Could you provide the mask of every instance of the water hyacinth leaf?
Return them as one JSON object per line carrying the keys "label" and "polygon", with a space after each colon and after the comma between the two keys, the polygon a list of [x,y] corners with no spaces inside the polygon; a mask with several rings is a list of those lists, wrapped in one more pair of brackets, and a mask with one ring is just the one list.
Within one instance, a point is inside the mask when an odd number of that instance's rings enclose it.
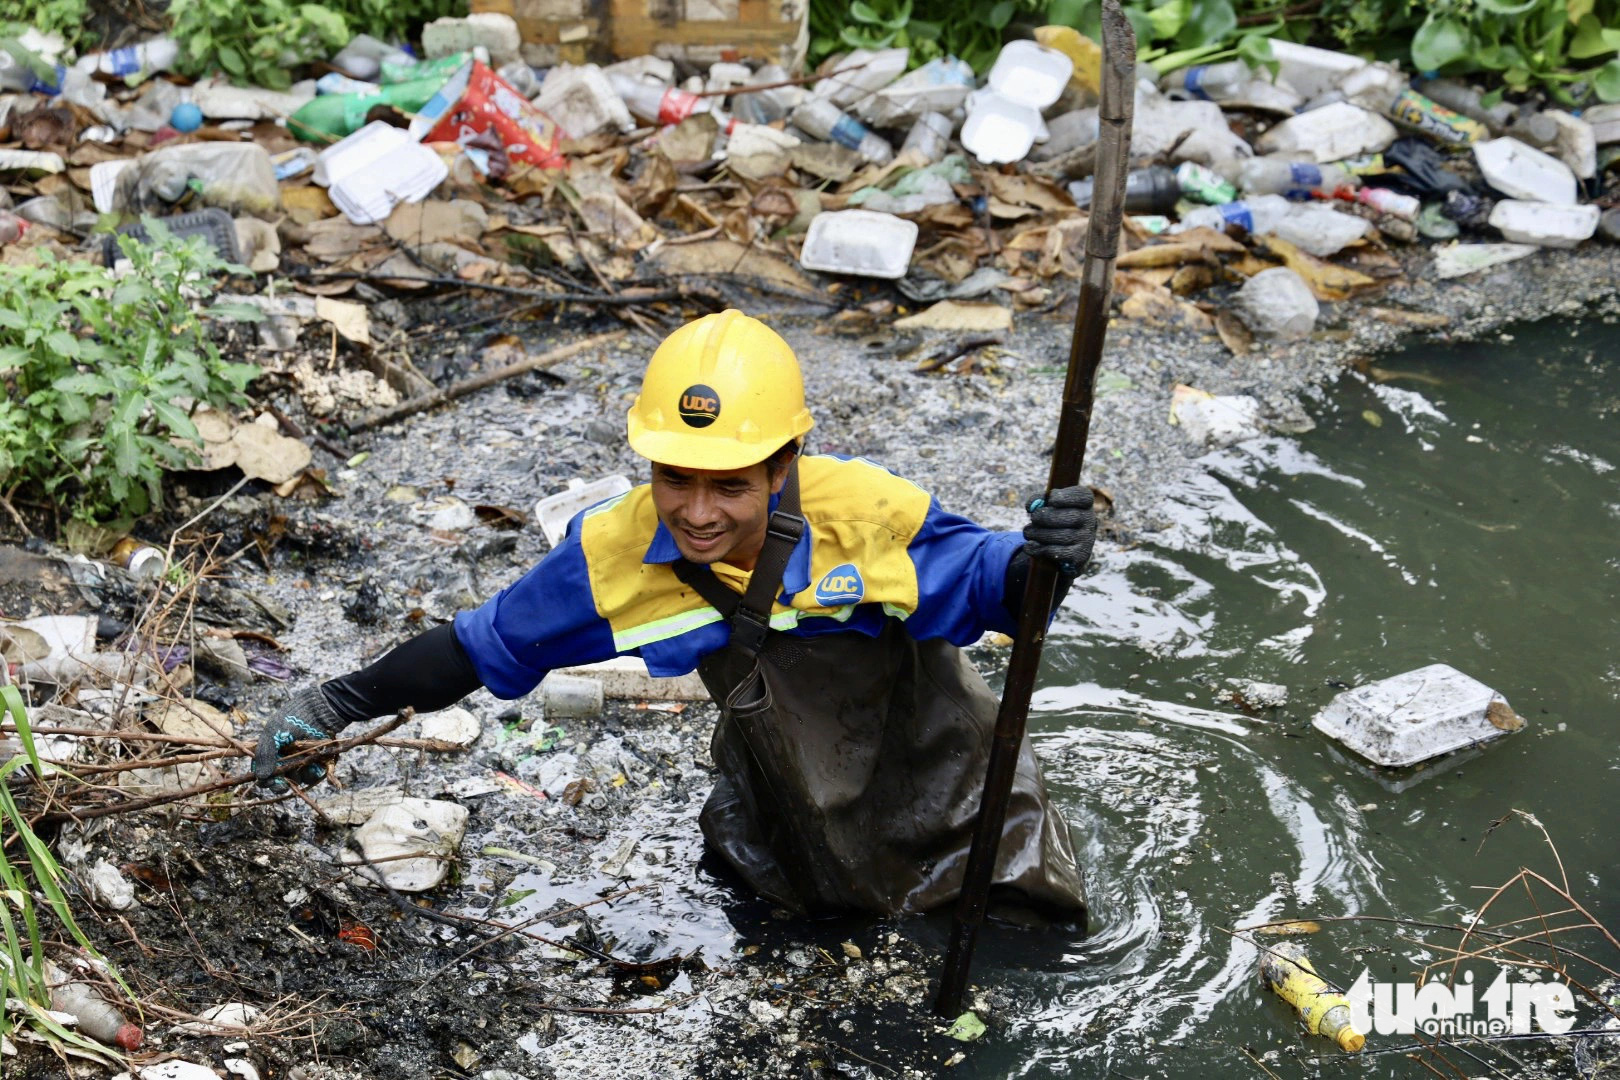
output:
{"label": "water hyacinth leaf", "polygon": [[1576,60],[1590,59],[1620,51],[1620,28],[1605,28],[1595,16],[1588,13],[1580,19],[1575,36],[1569,46],[1569,56]]}
{"label": "water hyacinth leaf", "polygon": [[1468,27],[1459,19],[1431,14],[1412,38],[1411,55],[1414,64],[1420,71],[1437,71],[1456,61],[1466,58],[1474,51]]}
{"label": "water hyacinth leaf", "polygon": [[954,1020],[946,1033],[950,1038],[963,1042],[974,1042],[985,1034],[986,1026],[982,1020],[971,1010],[963,1013]]}
{"label": "water hyacinth leaf", "polygon": [[1524,0],[1519,4],[1506,3],[1501,0],[1475,0],[1476,6],[1481,10],[1504,16],[1517,16],[1530,11],[1539,5],[1543,0]]}
{"label": "water hyacinth leaf", "polygon": [[1620,102],[1620,58],[1610,61],[1597,71],[1592,80],[1593,91],[1599,99],[1606,103]]}
{"label": "water hyacinth leaf", "polygon": [[1583,17],[1591,13],[1595,6],[1595,0],[1567,0],[1565,7],[1565,14],[1570,25],[1578,24]]}
{"label": "water hyacinth leaf", "polygon": [[1281,67],[1273,53],[1270,38],[1260,33],[1249,33],[1240,38],[1237,45],[1238,57],[1254,69],[1267,71],[1274,81]]}
{"label": "water hyacinth leaf", "polygon": [[1175,43],[1177,48],[1196,48],[1224,41],[1237,28],[1237,17],[1229,0],[1195,0],[1191,7],[1190,15],[1177,37]]}
{"label": "water hyacinth leaf", "polygon": [[1191,15],[1192,5],[1191,0],[1170,0],[1150,10],[1147,15],[1153,39],[1167,39],[1176,37]]}
{"label": "water hyacinth leaf", "polygon": [[987,18],[988,24],[995,29],[1001,30],[1008,24],[1016,10],[1016,4],[1011,0],[1002,0],[990,9]]}

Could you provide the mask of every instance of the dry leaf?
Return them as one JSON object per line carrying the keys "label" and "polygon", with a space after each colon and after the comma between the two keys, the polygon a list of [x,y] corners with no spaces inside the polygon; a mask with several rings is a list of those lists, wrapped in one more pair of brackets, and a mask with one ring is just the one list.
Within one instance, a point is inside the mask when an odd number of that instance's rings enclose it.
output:
{"label": "dry leaf", "polygon": [[366,346],[370,345],[368,308],[365,304],[337,300],[324,296],[318,296],[316,302],[315,309],[317,317],[333,325],[345,340]]}
{"label": "dry leaf", "polygon": [[912,316],[898,320],[893,324],[895,329],[929,329],[978,332],[991,332],[1011,330],[1013,315],[1011,309],[992,303],[975,303],[944,300]]}

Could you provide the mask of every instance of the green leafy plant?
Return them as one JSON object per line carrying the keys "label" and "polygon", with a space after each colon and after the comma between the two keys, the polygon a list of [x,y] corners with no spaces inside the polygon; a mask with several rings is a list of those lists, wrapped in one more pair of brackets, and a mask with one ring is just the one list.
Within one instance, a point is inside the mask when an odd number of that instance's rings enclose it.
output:
{"label": "green leafy plant", "polygon": [[811,36],[810,60],[813,65],[833,53],[855,48],[878,49],[904,46],[911,50],[910,64],[914,67],[945,55],[959,57],[981,73],[988,70],[1000,49],[1005,30],[1020,14],[1029,15],[1039,11],[1043,0],[854,0],[846,6],[843,0],[812,0],[810,14]]}
{"label": "green leafy plant", "polygon": [[287,0],[173,0],[169,8],[173,34],[182,47],[179,70],[186,75],[200,75],[219,70],[238,83],[284,90],[292,81],[292,69],[311,61],[329,57],[361,32],[389,41],[405,40],[419,31],[422,23],[446,15],[466,13],[465,0],[328,0],[324,3],[300,3]]}
{"label": "green leafy plant", "polygon": [[[118,1061],[110,1050],[61,1025],[49,1012],[51,997],[46,972],[40,902],[83,950],[96,957],[96,951],[74,918],[63,887],[64,873],[44,842],[36,835],[10,789],[13,776],[26,766],[38,777],[43,771],[22,699],[15,686],[0,686],[0,715],[11,722],[23,752],[0,765],[0,822],[9,842],[0,857],[0,974],[8,1007],[0,1010],[0,1036],[10,1036],[24,1023],[44,1037],[106,1062]],[[120,986],[130,991],[114,971]],[[13,1011],[12,1000],[22,1007]]]}
{"label": "green leafy plant", "polygon": [[348,42],[353,35],[344,16],[330,7],[313,3],[293,3],[283,0],[173,0],[169,8],[174,38],[182,45],[178,68],[182,74],[197,76],[220,70],[238,83],[283,90],[292,83],[290,68],[330,55]]}
{"label": "green leafy plant", "polygon": [[[222,408],[246,403],[242,392],[259,371],[254,365],[225,362],[195,307],[211,289],[211,276],[232,268],[199,238],[179,241],[157,220],[147,220],[150,245],[125,236],[118,242],[133,266],[121,279],[89,264],[45,260],[39,266],[0,266],[0,376],[6,392],[0,399],[0,483],[9,493],[28,488],[51,500],[70,502],[74,517],[89,521],[134,517],[161,503],[163,470],[195,462],[195,452],[176,441],[200,438],[189,413],[203,404]],[[216,314],[246,318],[247,312],[216,310]]]}
{"label": "green leafy plant", "polygon": [[88,0],[0,0],[0,27],[4,28],[3,33],[10,38],[30,27],[44,34],[59,34],[69,47],[82,48],[96,43],[98,36],[91,23]]}
{"label": "green leafy plant", "polygon": [[[1192,64],[1212,63],[1241,58],[1255,68],[1275,67],[1268,38],[1285,28],[1284,20],[1267,18],[1263,11],[1239,10],[1231,0],[1160,0],[1154,3],[1127,3],[1124,9],[1136,32],[1139,61],[1151,63],[1161,74]],[[1052,22],[1074,27],[1095,40],[1100,36],[1101,0],[1053,0],[1046,14]],[[1261,25],[1252,25],[1258,16]]]}

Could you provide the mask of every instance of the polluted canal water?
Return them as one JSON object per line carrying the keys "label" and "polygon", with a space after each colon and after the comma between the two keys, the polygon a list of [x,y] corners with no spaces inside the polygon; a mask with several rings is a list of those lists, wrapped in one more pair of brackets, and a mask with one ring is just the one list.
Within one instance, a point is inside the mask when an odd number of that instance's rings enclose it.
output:
{"label": "polluted canal water", "polygon": [[[1009,1001],[996,1044],[967,1057],[962,1076],[1257,1076],[1256,1058],[1281,1075],[1407,1076],[1430,1073],[1405,1055],[1374,1053],[1414,1038],[1376,1034],[1354,1059],[1301,1031],[1287,1007],[1258,986],[1255,947],[1224,932],[1280,919],[1324,919],[1306,942],[1319,971],[1345,988],[1368,966],[1374,979],[1405,980],[1438,954],[1407,942],[1417,931],[1394,923],[1324,921],[1357,914],[1456,925],[1525,865],[1559,880],[1558,865],[1538,831],[1517,818],[1491,830],[1515,809],[1535,814],[1556,844],[1576,899],[1610,928],[1620,924],[1620,888],[1613,817],[1620,763],[1615,711],[1620,692],[1620,448],[1614,437],[1620,418],[1620,334],[1613,325],[1553,321],[1511,328],[1480,344],[1416,347],[1324,386],[1312,408],[1318,427],[1303,436],[1263,437],[1210,453],[1206,471],[1174,489],[1165,520],[1102,559],[1071,596],[1055,630],[1030,724],[1051,784],[1081,833],[1093,900],[1092,936],[1082,941],[997,929],[986,940],[976,978]],[[1379,771],[1312,730],[1309,719],[1340,690],[1443,661],[1497,688],[1529,722],[1522,732],[1409,769]],[[1511,1076],[1549,1055],[1546,1044],[1517,1043]],[[1271,708],[1253,684],[1286,688],[1287,703]],[[1581,1001],[1577,1026],[1601,1026],[1602,1013]],[[1576,1075],[1567,1056],[1548,1075]],[[1495,1047],[1471,1050],[1499,1066]]]}

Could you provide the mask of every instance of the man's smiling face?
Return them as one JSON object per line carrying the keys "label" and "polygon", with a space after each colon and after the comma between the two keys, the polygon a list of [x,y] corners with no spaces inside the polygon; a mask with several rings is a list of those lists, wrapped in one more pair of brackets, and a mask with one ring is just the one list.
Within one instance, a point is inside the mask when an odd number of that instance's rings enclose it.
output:
{"label": "man's smiling face", "polygon": [[695,564],[710,564],[723,561],[744,570],[752,570],[763,545],[768,524],[770,496],[780,491],[788,475],[785,468],[773,473],[766,461],[740,469],[723,471],[688,469],[653,463],[651,489],[658,520],[670,531],[682,556]]}

